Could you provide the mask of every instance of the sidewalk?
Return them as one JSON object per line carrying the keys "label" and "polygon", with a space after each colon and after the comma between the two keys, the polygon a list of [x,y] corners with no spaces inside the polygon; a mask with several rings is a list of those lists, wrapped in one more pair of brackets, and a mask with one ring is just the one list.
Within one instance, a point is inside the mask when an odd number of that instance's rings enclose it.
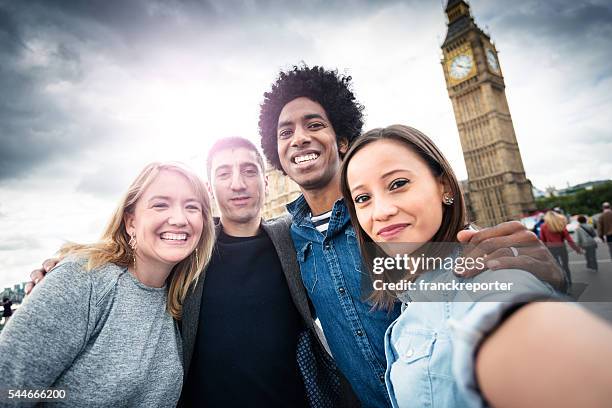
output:
{"label": "sidewalk", "polygon": [[579,255],[568,248],[569,253],[570,267],[573,282],[572,295],[578,295],[578,300],[583,306],[609,321],[612,322],[612,263],[608,249],[605,245],[601,244],[597,248],[598,272],[593,271],[586,268],[586,261],[583,255]]}

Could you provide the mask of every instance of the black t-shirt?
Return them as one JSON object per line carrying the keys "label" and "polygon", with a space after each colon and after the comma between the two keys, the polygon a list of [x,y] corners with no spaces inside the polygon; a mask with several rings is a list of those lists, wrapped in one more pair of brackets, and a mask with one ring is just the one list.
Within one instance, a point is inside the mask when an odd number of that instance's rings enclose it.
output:
{"label": "black t-shirt", "polygon": [[255,237],[232,237],[220,232],[204,281],[197,336],[183,400],[187,405],[213,407],[307,407],[303,382],[298,370],[296,358],[297,336],[303,328],[303,321],[292,300],[280,262],[272,242],[265,232],[261,231]]}

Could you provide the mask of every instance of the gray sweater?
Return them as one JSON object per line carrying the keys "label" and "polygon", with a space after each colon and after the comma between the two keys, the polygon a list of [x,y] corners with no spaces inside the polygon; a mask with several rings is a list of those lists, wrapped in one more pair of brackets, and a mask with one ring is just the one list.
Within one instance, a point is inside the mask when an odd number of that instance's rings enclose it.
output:
{"label": "gray sweater", "polygon": [[[109,406],[150,407],[175,406],[179,398],[183,376],[180,333],[175,322],[166,310],[167,288],[151,288],[144,285],[124,268],[109,264],[89,272],[84,271],[83,261],[67,260],[47,276],[24,301],[0,335],[0,371],[4,389],[39,389],[50,387],[66,390],[67,398],[54,404],[76,407]],[[0,407],[14,400],[8,400],[4,395],[0,396]]]}
{"label": "gray sweater", "polygon": [[585,224],[580,224],[578,228],[576,228],[575,233],[575,241],[578,246],[582,248],[596,247],[597,243],[594,238],[597,236],[593,228],[589,224],[583,223]]}

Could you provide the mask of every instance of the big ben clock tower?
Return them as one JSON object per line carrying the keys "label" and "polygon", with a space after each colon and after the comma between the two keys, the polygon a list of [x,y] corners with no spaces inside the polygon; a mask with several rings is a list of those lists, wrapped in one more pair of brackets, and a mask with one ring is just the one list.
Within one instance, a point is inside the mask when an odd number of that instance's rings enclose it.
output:
{"label": "big ben clock tower", "polygon": [[470,13],[469,5],[463,0],[449,0],[445,11],[448,18],[446,38],[442,46],[443,55],[442,64],[449,94],[452,103],[468,174],[468,184],[474,220],[478,225],[489,226],[505,221],[518,219],[524,214],[535,209],[531,183],[526,177],[505,93],[505,86],[495,46],[490,39],[475,23]]}

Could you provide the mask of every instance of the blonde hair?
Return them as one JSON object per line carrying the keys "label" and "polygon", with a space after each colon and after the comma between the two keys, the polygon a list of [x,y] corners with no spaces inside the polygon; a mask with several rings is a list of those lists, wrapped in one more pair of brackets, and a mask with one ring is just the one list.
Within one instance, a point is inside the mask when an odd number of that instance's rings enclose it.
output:
{"label": "blonde hair", "polygon": [[210,259],[215,240],[215,233],[212,219],[210,199],[206,187],[197,175],[179,163],[159,163],[155,162],[146,166],[132,183],[116,209],[99,241],[92,244],[84,244],[66,243],[60,250],[60,256],[73,255],[82,255],[88,257],[86,268],[89,271],[108,263],[113,263],[119,266],[126,267],[133,263],[134,253],[129,244],[130,238],[126,230],[125,218],[126,214],[133,214],[137,202],[143,193],[162,171],[173,171],[185,177],[194,190],[197,198],[202,206],[203,224],[202,234],[196,248],[190,255],[174,266],[169,278],[169,285],[167,307],[168,312],[177,320],[181,319],[183,302],[188,293],[189,287],[197,282],[201,272]]}
{"label": "blonde hair", "polygon": [[567,221],[565,217],[552,211],[547,211],[544,217],[544,220],[551,232],[558,233],[562,232],[567,225]]}

